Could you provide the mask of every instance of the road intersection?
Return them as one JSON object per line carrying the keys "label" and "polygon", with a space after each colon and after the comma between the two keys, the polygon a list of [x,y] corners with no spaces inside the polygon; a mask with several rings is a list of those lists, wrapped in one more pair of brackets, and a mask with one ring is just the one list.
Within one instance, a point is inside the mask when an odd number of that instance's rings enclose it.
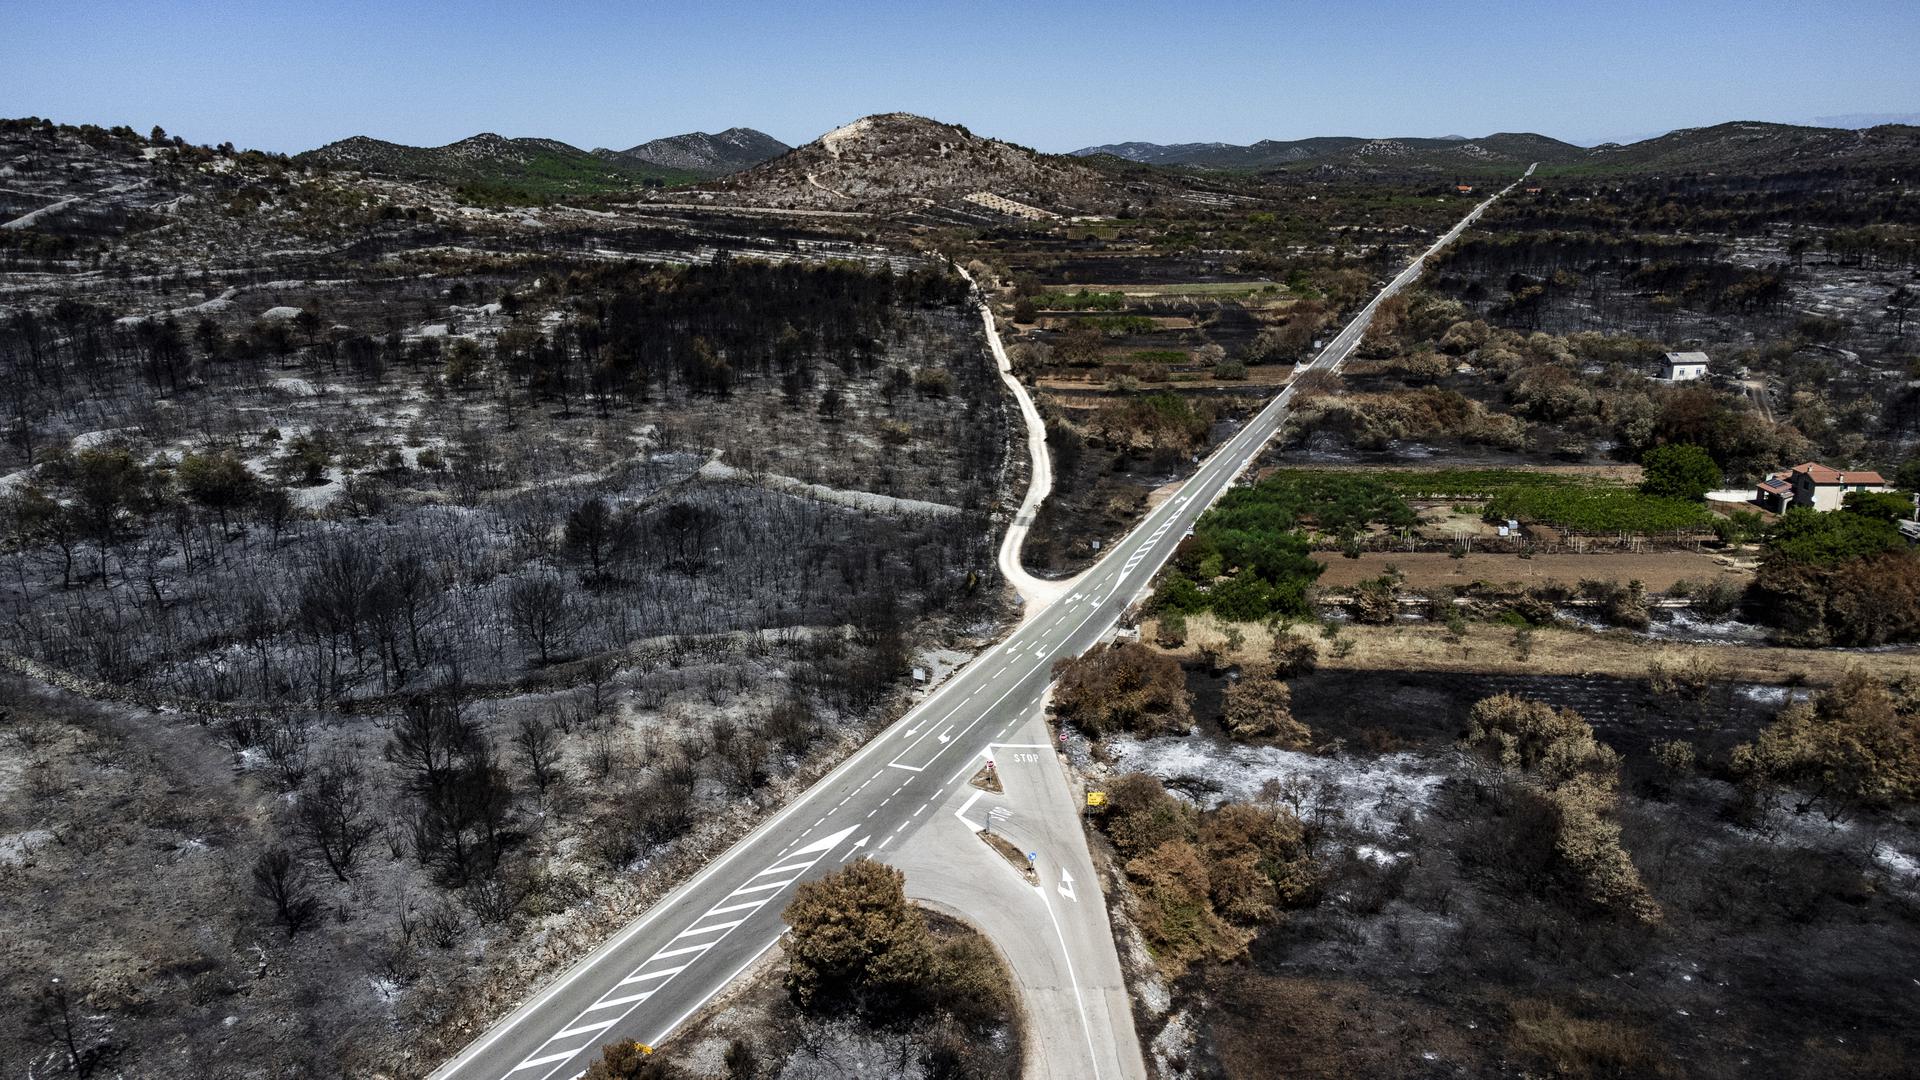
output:
{"label": "road intersection", "polygon": [[[941,889],[943,859],[1000,858],[985,845],[955,833],[996,808],[974,799],[968,781],[997,744],[1046,744],[1041,708],[1056,660],[1080,655],[1110,634],[1203,511],[1227,490],[1281,426],[1294,391],[1291,384],[1200,464],[1192,477],[1089,569],[1050,598],[1031,603],[1022,624],[788,805],[436,1070],[434,1080],[552,1080],[582,1073],[605,1043],[627,1038],[656,1045],[774,946],[786,929],[779,916],[797,885],[857,856],[883,859],[906,867],[909,891],[955,907],[978,924],[996,919],[970,902],[967,888]],[[1144,1074],[1105,914],[1072,801],[1059,805],[1064,782],[1050,747],[1028,763],[1055,772],[1057,784],[1029,770],[1008,791],[1032,793],[1011,832],[1049,851],[1038,895],[1049,921],[1026,918],[989,935],[1014,964],[1025,1004],[1040,1000],[1020,976],[1054,952],[1077,1006],[1067,1011],[1058,993],[1043,995],[1047,1030],[1034,1029],[1038,1073],[1065,1076],[1136,1076]],[[1479,205],[1384,288],[1303,370],[1336,371],[1357,344],[1378,305],[1416,279],[1426,259],[1468,227],[1509,186]],[[965,825],[951,811],[972,813]]]}

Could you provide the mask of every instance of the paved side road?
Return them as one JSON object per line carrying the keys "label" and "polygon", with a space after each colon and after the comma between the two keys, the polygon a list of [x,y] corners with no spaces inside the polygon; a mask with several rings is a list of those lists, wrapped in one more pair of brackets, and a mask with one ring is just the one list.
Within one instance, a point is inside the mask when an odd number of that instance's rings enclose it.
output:
{"label": "paved side road", "polygon": [[[1220,496],[1280,427],[1293,392],[1291,385],[1205,460],[1176,495],[1161,504],[1062,595],[1035,612],[999,644],[980,656],[818,783],[432,1073],[439,1080],[541,1080],[578,1075],[606,1043],[629,1038],[656,1045],[777,942],[785,928],[779,916],[797,884],[858,856],[884,857],[966,782],[990,743],[1001,742],[1040,705],[1055,659],[1080,655],[1108,633],[1207,506]],[[1390,282],[1307,368],[1335,371],[1357,343],[1378,304],[1418,277],[1425,255]],[[1478,218],[1498,194],[1479,205],[1425,254],[1438,250]]]}
{"label": "paved side road", "polygon": [[[1106,907],[1064,765],[1051,745],[1043,704],[983,752],[980,765],[991,759],[1005,791],[995,794],[964,783],[951,791],[925,824],[906,834],[905,848],[887,860],[905,873],[908,896],[966,919],[986,934],[1008,961],[1026,1018],[1026,1080],[1139,1080],[1147,1075]],[[977,835],[987,829],[1033,856],[1031,881]]]}

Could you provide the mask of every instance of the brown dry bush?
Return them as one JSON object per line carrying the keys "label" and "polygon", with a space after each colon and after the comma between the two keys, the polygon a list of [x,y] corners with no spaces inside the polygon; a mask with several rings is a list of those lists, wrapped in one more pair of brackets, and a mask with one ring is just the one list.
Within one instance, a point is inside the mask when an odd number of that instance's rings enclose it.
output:
{"label": "brown dry bush", "polygon": [[1548,1071],[1547,1075],[1578,1080],[1603,1080],[1609,1078],[1658,1078],[1679,1076],[1679,1072],[1643,1030],[1617,1021],[1576,1018],[1548,1002],[1524,1001],[1512,1005],[1513,1022],[1509,1034],[1509,1047],[1517,1056],[1534,1059]]}
{"label": "brown dry bush", "polygon": [[1237,740],[1263,743],[1290,749],[1302,749],[1312,744],[1312,731],[1294,717],[1291,710],[1291,692],[1286,683],[1275,677],[1269,669],[1250,665],[1238,680],[1228,686],[1224,695],[1223,720],[1230,735]]}
{"label": "brown dry bush", "polygon": [[1408,1075],[1407,1046],[1432,1050],[1461,1075],[1484,1075],[1479,1065],[1485,1041],[1430,1001],[1395,995],[1352,981],[1327,978],[1266,976],[1241,966],[1213,971],[1207,981],[1207,994],[1217,1006],[1210,1008],[1208,1035],[1222,1075],[1233,1080],[1266,1080],[1275,1076],[1299,1080],[1344,1080],[1356,1077],[1398,1077]]}
{"label": "brown dry bush", "polygon": [[1890,687],[1855,669],[1811,701],[1789,704],[1754,742],[1735,748],[1730,765],[1750,793],[1781,786],[1807,793],[1811,802],[1825,802],[1836,811],[1852,808],[1872,810],[1920,800],[1920,713],[1911,699],[1898,698]]}
{"label": "brown dry bush", "polygon": [[1237,955],[1253,937],[1219,917],[1211,901],[1211,878],[1196,849],[1184,840],[1172,840],[1128,862],[1125,868],[1137,891],[1139,924],[1166,977],[1177,980],[1193,962],[1229,959]]}
{"label": "brown dry bush", "polygon": [[1312,641],[1287,633],[1275,633],[1269,649],[1268,659],[1273,668],[1274,677],[1285,679],[1311,674],[1316,670],[1318,662],[1318,650]]}
{"label": "brown dry bush", "polygon": [[1470,713],[1470,729],[1463,745],[1478,751],[1522,783],[1522,799],[1537,800],[1544,809],[1555,860],[1583,898],[1599,908],[1647,923],[1658,922],[1661,914],[1620,840],[1620,826],[1612,817],[1617,799],[1619,755],[1596,739],[1592,729],[1577,713],[1504,693],[1476,702]]}
{"label": "brown dry bush", "polygon": [[1144,735],[1185,731],[1192,724],[1191,702],[1178,661],[1139,642],[1125,642],[1106,648],[1098,648],[1077,659],[1062,660],[1055,665],[1054,709],[1060,718],[1074,723],[1096,737],[1115,731]]}
{"label": "brown dry bush", "polygon": [[1412,439],[1457,438],[1468,443],[1517,448],[1524,444],[1527,426],[1516,417],[1490,412],[1485,406],[1454,391],[1427,387],[1413,390],[1306,397],[1305,389],[1296,394],[1294,414],[1288,428],[1299,433],[1328,430],[1345,434],[1355,445],[1365,448],[1382,448],[1396,441]]}
{"label": "brown dry bush", "polygon": [[786,987],[803,1008],[842,1001],[883,1013],[897,1010],[931,984],[937,964],[936,952],[925,918],[903,895],[904,875],[897,869],[863,859],[823,878],[802,884],[782,915],[792,929],[786,948],[789,961]]}
{"label": "brown dry bush", "polygon": [[1306,830],[1291,812],[1273,803],[1230,803],[1204,813],[1166,792],[1157,779],[1137,773],[1122,775],[1111,786],[1102,826],[1121,854],[1136,895],[1135,918],[1167,977],[1177,978],[1196,962],[1231,959],[1243,951],[1259,926],[1274,921],[1283,910],[1309,904],[1316,896],[1319,869],[1308,849]]}
{"label": "brown dry bush", "polygon": [[1203,816],[1197,841],[1209,867],[1212,896],[1218,908],[1228,916],[1241,921],[1260,922],[1271,920],[1279,910],[1300,906],[1314,895],[1317,871],[1307,850],[1305,828],[1291,813],[1271,804],[1229,803]]}
{"label": "brown dry bush", "polygon": [[1726,678],[1725,666],[1707,654],[1693,653],[1675,662],[1658,656],[1648,663],[1648,683],[1651,690],[1658,694],[1673,694],[1689,700],[1697,701],[1705,698],[1713,686]]}
{"label": "brown dry bush", "polygon": [[1192,805],[1170,795],[1158,779],[1143,773],[1134,772],[1121,775],[1108,785],[1106,809],[1101,818],[1102,827],[1123,857],[1130,858],[1143,854],[1170,840],[1193,838],[1197,828],[1197,811]]}

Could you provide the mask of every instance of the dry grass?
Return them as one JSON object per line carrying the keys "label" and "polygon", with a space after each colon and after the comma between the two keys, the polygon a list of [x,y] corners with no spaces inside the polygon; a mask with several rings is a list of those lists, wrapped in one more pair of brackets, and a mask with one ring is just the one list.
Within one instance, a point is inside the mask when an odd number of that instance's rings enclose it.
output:
{"label": "dry grass", "polygon": [[[1289,630],[1320,645],[1320,667],[1327,670],[1430,671],[1644,678],[1655,663],[1672,670],[1708,665],[1736,682],[1830,685],[1850,669],[1859,669],[1876,678],[1889,681],[1911,673],[1920,658],[1912,648],[1877,653],[1746,645],[1657,643],[1625,634],[1605,634],[1551,627],[1534,630],[1529,658],[1519,659],[1510,626],[1470,623],[1456,643],[1441,625],[1420,623],[1384,626],[1343,625],[1338,637],[1350,644],[1337,647],[1310,627]],[[1225,642],[1224,625],[1209,614],[1189,617],[1187,644],[1166,652],[1197,663],[1202,645]],[[1235,663],[1265,660],[1273,634],[1264,624],[1236,624],[1244,637],[1239,650],[1224,652]],[[1150,619],[1142,625],[1142,641],[1153,642],[1158,624]]]}
{"label": "dry grass", "polygon": [[[1585,579],[1640,580],[1650,592],[1665,592],[1680,580],[1703,581],[1725,574],[1749,577],[1752,568],[1706,552],[1661,551],[1638,553],[1571,554],[1540,554],[1524,559],[1512,554],[1472,553],[1457,559],[1440,552],[1401,553],[1366,552],[1352,559],[1330,552],[1317,552],[1312,556],[1326,567],[1317,584],[1324,588],[1342,588],[1381,576],[1390,566],[1404,574],[1407,587],[1418,590],[1437,586],[1468,585],[1475,583],[1535,585],[1552,580],[1571,585]],[[1462,526],[1471,529],[1478,519],[1462,519]]]}
{"label": "dry grass", "polygon": [[[1642,466],[1629,464],[1509,464],[1499,466],[1505,471],[1598,478],[1633,485],[1639,484],[1642,478]],[[1375,464],[1316,463],[1311,468],[1316,472],[1355,472],[1376,473],[1382,471],[1383,466]],[[1448,463],[1423,464],[1406,462],[1397,462],[1385,468],[1393,472],[1419,472],[1440,471],[1459,467]],[[1297,469],[1298,465],[1284,464],[1260,469],[1255,476],[1261,480],[1274,471]]]}
{"label": "dry grass", "polygon": [[1568,1078],[1643,1077],[1670,1077],[1679,1075],[1677,1068],[1663,1057],[1663,1051],[1647,1033],[1636,1026],[1612,1019],[1579,1019],[1550,1003],[1526,1001],[1514,1004],[1509,1047],[1519,1055],[1538,1059],[1552,1076]]}

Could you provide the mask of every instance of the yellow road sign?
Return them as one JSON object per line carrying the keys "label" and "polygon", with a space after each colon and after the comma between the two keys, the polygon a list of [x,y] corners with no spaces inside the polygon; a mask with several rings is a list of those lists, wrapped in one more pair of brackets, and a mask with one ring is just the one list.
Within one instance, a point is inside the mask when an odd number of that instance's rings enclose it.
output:
{"label": "yellow road sign", "polygon": [[1086,797],[1086,804],[1090,807],[1101,807],[1105,805],[1107,801],[1107,797],[1104,792],[1090,791]]}

